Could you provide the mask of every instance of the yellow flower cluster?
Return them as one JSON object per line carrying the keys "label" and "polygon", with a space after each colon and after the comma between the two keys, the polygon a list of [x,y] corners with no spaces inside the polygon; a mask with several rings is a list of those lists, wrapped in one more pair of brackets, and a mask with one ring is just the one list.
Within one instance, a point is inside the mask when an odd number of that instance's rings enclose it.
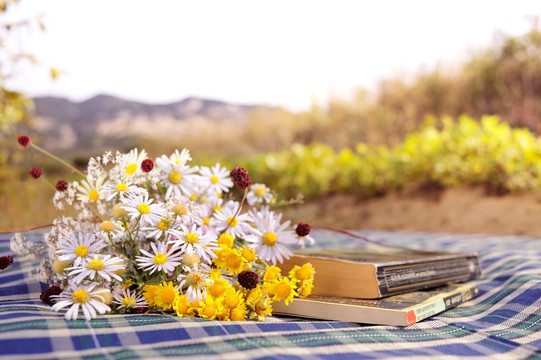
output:
{"label": "yellow flower cluster", "polygon": [[[263,279],[254,288],[250,289],[243,288],[238,281],[232,285],[223,277],[220,268],[213,269],[209,278],[206,283],[206,296],[203,301],[190,302],[187,296],[181,293],[180,289],[175,288],[171,282],[163,282],[157,285],[149,285],[145,286],[143,295],[150,307],[156,307],[164,311],[174,311],[178,317],[197,317],[227,321],[244,321],[248,319],[255,319],[262,322],[272,311],[272,302],[277,301],[285,301],[286,305],[296,297],[306,297],[311,293],[315,271],[311,264],[307,263],[300,267],[296,266],[289,272],[289,276],[282,276],[280,268],[274,265],[266,267],[260,279]],[[251,267],[256,258],[251,249],[247,248],[235,249],[222,244],[222,248],[216,252],[222,254],[224,259],[216,260],[216,264],[237,274],[247,265]],[[235,261],[229,261],[228,257],[235,257]]]}

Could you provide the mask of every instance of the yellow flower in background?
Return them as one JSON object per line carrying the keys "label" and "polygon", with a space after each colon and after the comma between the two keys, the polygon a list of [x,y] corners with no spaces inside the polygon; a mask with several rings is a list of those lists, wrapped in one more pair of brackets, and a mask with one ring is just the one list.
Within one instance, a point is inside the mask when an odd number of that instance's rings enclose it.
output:
{"label": "yellow flower in background", "polygon": [[297,292],[300,297],[304,298],[310,295],[314,286],[312,280],[305,280],[307,281],[302,281],[297,287]]}
{"label": "yellow flower in background", "polygon": [[244,300],[241,293],[233,287],[229,286],[225,291],[222,302],[225,307],[229,309],[231,309],[235,308],[239,305],[244,302]]}
{"label": "yellow flower in background", "polygon": [[173,285],[171,281],[167,282],[164,282],[158,285],[158,289],[156,292],[154,300],[156,306],[160,307],[164,310],[171,309],[176,298],[179,294],[177,288]]}
{"label": "yellow flower in background", "polygon": [[200,317],[210,319],[215,319],[218,314],[223,310],[221,304],[212,297],[211,296],[207,296],[204,300],[200,302],[200,309],[198,309],[198,313]]}
{"label": "yellow flower in background", "polygon": [[263,276],[263,280],[270,281],[278,280],[278,279],[281,274],[281,270],[279,267],[272,265],[268,267],[267,268]]}
{"label": "yellow flower in background", "polygon": [[194,317],[195,315],[195,308],[193,303],[190,303],[188,297],[182,294],[178,296],[174,299],[173,305],[173,309],[179,317]]}
{"label": "yellow flower in background", "polygon": [[245,260],[247,262],[254,262],[257,258],[257,256],[255,252],[252,248],[243,247],[240,252],[242,256]]}
{"label": "yellow flower in background", "polygon": [[284,277],[277,281],[274,285],[274,293],[273,300],[278,300],[276,301],[284,300],[286,305],[288,305],[290,301],[293,301],[293,297],[298,295],[296,291],[296,285],[289,280],[289,279]]}
{"label": "yellow flower in background", "polygon": [[149,306],[154,306],[156,305],[155,301],[156,295],[159,289],[160,288],[156,285],[145,285],[143,288],[143,295]]}
{"label": "yellow flower in background", "polygon": [[245,321],[248,313],[248,309],[246,305],[247,304],[242,303],[235,307],[236,308],[230,310],[229,313],[229,319],[232,321]]}
{"label": "yellow flower in background", "polygon": [[291,271],[290,269],[289,276],[294,282],[300,281],[313,280],[315,272],[315,270],[311,264],[310,263],[306,263],[301,266],[295,265]]}
{"label": "yellow flower in background", "polygon": [[232,236],[228,233],[222,233],[217,240],[218,245],[224,249],[225,248],[230,248],[233,246],[234,240],[233,236]]}
{"label": "yellow flower in background", "polygon": [[[224,295],[225,292],[229,285],[227,280],[223,278],[215,278],[213,279],[213,283],[207,283],[207,294],[209,294],[215,298],[218,298]],[[212,275],[211,273],[211,277],[212,279]]]}
{"label": "yellow flower in background", "polygon": [[254,319],[254,318],[259,321],[263,321],[267,315],[271,314],[272,312],[272,305],[271,307],[272,301],[269,299],[265,299],[258,301],[254,306],[253,311],[250,315],[250,319]]}
{"label": "yellow flower in background", "polygon": [[231,249],[229,248],[216,251],[217,258],[215,261],[215,265],[222,269],[227,270],[230,274],[234,275],[238,274],[243,271],[245,262],[243,258],[239,252],[236,248]]}

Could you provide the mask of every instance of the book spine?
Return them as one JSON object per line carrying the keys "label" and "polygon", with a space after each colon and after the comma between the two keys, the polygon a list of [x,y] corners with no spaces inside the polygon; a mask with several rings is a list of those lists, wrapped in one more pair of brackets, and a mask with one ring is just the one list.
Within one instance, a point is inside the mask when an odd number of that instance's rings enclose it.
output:
{"label": "book spine", "polygon": [[381,296],[387,296],[402,293],[408,291],[418,290],[454,282],[461,282],[476,278],[480,275],[481,272],[477,257],[469,257],[441,260],[429,262],[407,264],[395,266],[384,266],[377,269],[377,277]]}
{"label": "book spine", "polygon": [[454,292],[445,296],[422,303],[407,311],[406,317],[407,319],[408,325],[410,325],[455,307],[475,297],[478,293],[478,287],[470,285],[465,285],[460,287]]}

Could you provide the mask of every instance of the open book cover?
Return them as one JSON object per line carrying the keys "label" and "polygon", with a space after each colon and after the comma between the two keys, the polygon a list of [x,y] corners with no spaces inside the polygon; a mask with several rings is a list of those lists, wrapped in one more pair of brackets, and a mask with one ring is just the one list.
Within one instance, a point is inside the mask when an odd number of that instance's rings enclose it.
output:
{"label": "open book cover", "polygon": [[406,326],[413,324],[470,300],[478,294],[478,288],[473,284],[468,283],[464,284],[451,284],[436,288],[411,292],[379,299],[357,299],[331,296],[311,295],[304,299],[300,298],[286,305],[283,301],[273,303],[273,313],[318,319],[372,324]]}
{"label": "open book cover", "polygon": [[280,266],[285,273],[298,264],[309,262],[316,268],[316,275],[312,294],[344,297],[373,299],[423,289],[431,288],[450,283],[458,283],[477,278],[481,275],[481,268],[477,253],[458,253],[426,251],[394,247],[369,245],[369,246],[332,249],[309,250],[295,251],[293,257],[287,260]]}

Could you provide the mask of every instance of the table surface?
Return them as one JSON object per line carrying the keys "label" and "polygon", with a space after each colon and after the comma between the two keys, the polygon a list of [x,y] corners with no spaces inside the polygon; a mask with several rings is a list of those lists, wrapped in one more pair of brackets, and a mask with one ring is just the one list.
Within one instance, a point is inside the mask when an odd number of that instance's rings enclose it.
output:
{"label": "table surface", "polygon": [[[357,231],[358,234],[382,243],[431,250],[478,251],[484,275],[476,282],[480,291],[478,297],[436,316],[408,327],[380,326],[362,324],[272,316],[264,322],[224,322],[200,319],[189,319],[155,314],[139,315],[105,315],[87,322],[84,318],[66,322],[62,312],[56,313],[38,299],[43,287],[35,275],[38,264],[31,261],[17,260],[0,274],[0,357],[12,359],[90,358],[129,359],[137,358],[156,359],[169,357],[246,359],[325,359],[394,358],[408,357],[421,358],[463,358],[520,359],[541,357],[541,239],[529,237],[378,231]],[[325,230],[316,230],[313,234],[321,247],[341,245],[351,245],[359,240]],[[0,255],[10,254],[9,235],[0,235]],[[26,236],[40,237],[40,233],[31,233]]]}

